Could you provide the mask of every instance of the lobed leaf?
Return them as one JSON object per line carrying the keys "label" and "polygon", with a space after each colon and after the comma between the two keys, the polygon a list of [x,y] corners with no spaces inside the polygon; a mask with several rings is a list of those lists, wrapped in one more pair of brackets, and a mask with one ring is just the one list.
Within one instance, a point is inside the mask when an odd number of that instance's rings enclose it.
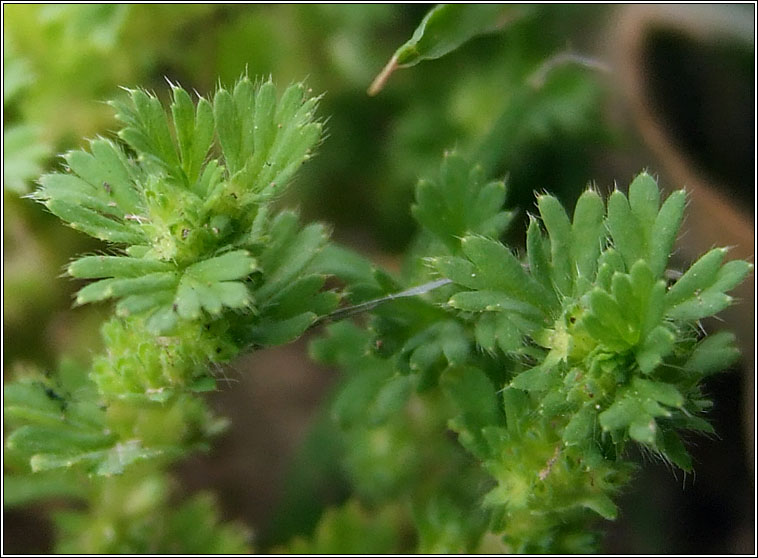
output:
{"label": "lobed leaf", "polygon": [[47,473],[37,472],[38,473],[5,475],[3,479],[3,505],[7,508],[26,505],[52,499],[59,498],[71,500],[84,500],[88,494],[88,487],[82,483],[78,475],[70,475],[62,474],[59,470]]}
{"label": "lobed leaf", "polygon": [[[534,320],[519,314],[498,313],[493,315],[486,314],[480,318],[476,325],[475,332],[480,334],[486,331],[490,332],[498,346],[505,353],[522,351],[526,345],[525,337],[531,334],[541,326]],[[487,320],[491,317],[491,325],[486,325]],[[483,343],[482,347],[487,348]]]}
{"label": "lobed leaf", "polygon": [[129,295],[122,299],[116,306],[116,315],[124,317],[135,315],[154,310],[167,304],[171,303],[174,297],[175,289],[170,289]]}
{"label": "lobed leaf", "polygon": [[319,224],[309,224],[288,241],[284,246],[270,246],[261,257],[261,261],[269,261],[270,265],[266,269],[266,276],[264,284],[259,287],[256,292],[256,297],[262,301],[269,298],[289,284],[310,262],[327,241],[327,235],[324,227]]}
{"label": "lobed leaf", "polygon": [[119,133],[119,137],[127,143],[144,159],[156,165],[169,175],[179,180],[181,179],[181,168],[178,155],[169,130],[168,120],[159,100],[152,94],[142,90],[128,90],[130,103],[115,101],[110,103],[116,110],[116,117],[126,125]]}
{"label": "lobed leaf", "polygon": [[321,275],[307,275],[297,279],[285,287],[268,300],[262,312],[271,317],[280,318],[290,317],[303,311],[305,304],[320,291],[324,284],[326,278]]}
{"label": "lobed leaf", "polygon": [[538,365],[518,374],[510,383],[510,387],[526,391],[537,391],[539,392],[546,391],[557,386],[561,382],[560,372],[554,367]]}
{"label": "lobed leaf", "polygon": [[571,231],[571,256],[577,276],[584,277],[590,280],[594,279],[597,269],[597,262],[602,248],[605,236],[604,221],[605,211],[603,201],[597,193],[591,190],[587,190],[579,198],[575,207]]}
{"label": "lobed leaf", "polygon": [[700,377],[708,375],[722,370],[728,367],[738,359],[740,353],[736,346],[736,338],[733,333],[722,331],[710,335],[698,343],[692,352],[684,365],[684,369],[690,373]]}
{"label": "lobed leaf", "polygon": [[225,166],[232,176],[243,167],[241,148],[241,132],[242,120],[238,117],[232,95],[226,89],[220,89],[215,95],[213,101],[213,110],[217,133],[224,157]]}
{"label": "lobed leaf", "polygon": [[733,298],[724,293],[741,282],[752,269],[752,265],[739,259],[720,266],[727,249],[713,249],[698,260],[668,291],[665,296],[666,314],[670,318],[682,320],[698,320],[716,314],[731,304]]}
{"label": "lobed leaf", "polygon": [[109,277],[115,277],[136,278],[149,273],[165,272],[174,271],[174,266],[170,263],[158,260],[119,256],[86,256],[71,263],[68,268],[68,272],[72,277],[86,279]]}
{"label": "lobed leaf", "polygon": [[626,269],[631,269],[632,265],[641,259],[645,258],[646,253],[645,240],[642,235],[641,225],[631,209],[626,197],[621,191],[614,191],[608,199],[607,216],[607,225],[612,237],[616,249],[623,259]]}
{"label": "lobed leaf", "polygon": [[530,216],[530,223],[527,230],[526,242],[527,252],[527,259],[530,274],[547,289],[552,289],[552,278],[550,266],[549,251],[549,241],[544,236],[536,219]]}
{"label": "lobed leaf", "polygon": [[139,228],[105,216],[95,210],[87,208],[75,203],[71,203],[62,199],[52,199],[45,204],[51,212],[66,222],[75,230],[79,230],[99,239],[114,243],[143,244],[145,240],[145,235]]}
{"label": "lobed leaf", "polygon": [[416,203],[411,208],[411,212],[417,221],[441,240],[453,253],[457,252],[460,245],[460,239],[467,234],[481,234],[493,237],[499,236],[510,221],[512,215],[501,210],[505,199],[505,185],[501,182],[486,183],[480,168],[469,164],[466,160],[454,153],[446,153],[437,179],[433,181],[421,180],[416,189]]}
{"label": "lobed leaf", "polygon": [[650,374],[662,363],[664,358],[672,352],[676,338],[675,334],[663,324],[653,329],[644,339],[635,352],[635,358],[640,369],[645,374]]}
{"label": "lobed leaf", "polygon": [[656,182],[648,173],[644,172],[636,176],[630,185],[628,199],[630,209],[640,226],[644,236],[646,246],[650,239],[649,234],[652,230],[657,218],[660,204],[660,192]]}
{"label": "lobed leaf", "polygon": [[245,250],[236,250],[195,263],[187,267],[184,272],[187,276],[193,277],[199,281],[210,283],[214,282],[227,281],[244,278],[257,269],[256,260]]}
{"label": "lobed leaf", "polygon": [[235,309],[241,309],[249,307],[252,303],[252,298],[245,284],[237,281],[224,281],[222,282],[212,283],[209,288],[213,291],[214,295],[219,299],[224,307]]}
{"label": "lobed leaf", "polygon": [[456,420],[461,427],[465,428],[465,432],[458,431],[460,436],[467,436],[471,438],[471,442],[467,445],[467,449],[480,458],[488,454],[488,446],[481,431],[486,427],[501,424],[504,418],[500,413],[495,387],[483,371],[473,366],[450,366],[440,377],[440,387],[447,398],[453,402],[460,414]]}
{"label": "lobed leaf", "polygon": [[552,281],[556,291],[566,296],[571,293],[572,278],[573,274],[571,262],[571,241],[572,233],[571,224],[565,211],[558,200],[554,197],[549,195],[538,196],[538,205],[543,222],[548,232],[551,249],[551,269]]}
{"label": "lobed leaf", "polygon": [[264,320],[252,328],[249,333],[249,341],[254,344],[262,346],[268,346],[281,345],[289,342],[302,335],[305,330],[315,322],[317,318],[316,314],[308,311],[290,318],[282,320]]}
{"label": "lobed leaf", "polygon": [[256,163],[263,164],[263,159],[270,149],[276,136],[277,126],[274,120],[274,113],[276,105],[276,88],[270,79],[261,85],[255,100],[255,106],[253,122],[253,128],[255,132],[253,136],[253,149]]}
{"label": "lobed leaf", "polygon": [[672,307],[694,296],[696,292],[704,290],[714,282],[724,257],[727,251],[725,248],[716,248],[709,251],[695,262],[669,289],[666,295],[666,306]]}
{"label": "lobed leaf", "polygon": [[507,312],[517,312],[529,317],[537,321],[542,317],[542,313],[532,305],[498,291],[464,291],[456,294],[448,300],[448,304],[454,308],[469,312],[482,312],[486,311]]}
{"label": "lobed leaf", "polygon": [[113,441],[114,436],[87,429],[74,428],[64,424],[60,420],[56,426],[47,426],[27,425],[17,428],[8,437],[6,442],[9,448],[16,449],[32,454],[42,453],[61,454],[71,454],[105,446]]}
{"label": "lobed leaf", "polygon": [[120,279],[108,279],[89,284],[77,293],[77,305],[110,299],[159,291],[168,291],[176,287],[177,281],[177,274],[172,272],[150,273],[140,277]]}
{"label": "lobed leaf", "polygon": [[92,187],[92,192],[96,192],[100,197],[114,201],[121,210],[126,213],[137,213],[141,205],[141,198],[135,182],[135,170],[121,149],[109,140],[98,139],[90,142],[91,154],[81,150],[69,152],[64,157],[69,168]]}
{"label": "lobed leaf", "polygon": [[200,176],[201,170],[213,141],[214,135],[214,124],[212,108],[209,102],[203,98],[199,99],[196,108],[189,95],[185,90],[177,86],[172,86],[173,99],[171,105],[171,110],[181,161],[182,170],[189,186],[193,186]]}
{"label": "lobed leaf", "polygon": [[677,235],[682,222],[686,200],[686,194],[682,189],[671,194],[663,204],[656,218],[651,231],[649,260],[650,266],[655,276],[660,277],[666,269],[669,257],[672,252]]}
{"label": "lobed leaf", "polygon": [[[42,138],[43,132],[42,127],[29,124],[5,125],[3,133],[3,187],[19,194],[26,194],[32,181],[38,177],[42,171],[45,160],[51,156],[50,147]],[[5,80],[8,81],[8,65],[6,65]]]}
{"label": "lobed leaf", "polygon": [[673,430],[664,430],[656,440],[656,446],[666,459],[681,469],[686,472],[691,472],[693,468],[692,465],[692,460],[680,438]]}
{"label": "lobed leaf", "polygon": [[50,454],[41,453],[33,456],[31,460],[32,470],[36,472],[78,466],[82,466],[100,476],[109,476],[122,474],[126,467],[137,461],[151,459],[162,456],[167,453],[165,449],[158,449],[142,448],[139,440],[132,440],[127,442],[117,444],[110,448],[99,450],[68,455]]}
{"label": "lobed leaf", "polygon": [[581,505],[595,512],[607,520],[615,520],[618,515],[618,508],[608,495],[597,492],[593,496],[582,501]]}
{"label": "lobed leaf", "polygon": [[573,414],[563,431],[562,435],[562,439],[567,446],[576,445],[584,445],[593,438],[594,428],[597,421],[597,412],[593,409],[591,405],[584,405],[579,411]]}
{"label": "lobed leaf", "polygon": [[476,268],[476,273],[489,288],[499,290],[515,296],[544,311],[549,310],[555,299],[550,292],[526,273],[518,259],[501,243],[482,237],[468,236],[462,240],[463,251]]}

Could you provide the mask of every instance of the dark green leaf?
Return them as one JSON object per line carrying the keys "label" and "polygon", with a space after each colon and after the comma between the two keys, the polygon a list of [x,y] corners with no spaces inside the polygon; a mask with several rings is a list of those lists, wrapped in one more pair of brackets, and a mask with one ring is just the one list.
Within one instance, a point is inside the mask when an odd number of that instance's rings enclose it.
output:
{"label": "dark green leaf", "polygon": [[591,405],[585,405],[576,413],[571,418],[563,431],[562,438],[566,445],[585,445],[589,441],[593,439],[593,431],[597,418],[597,414]]}
{"label": "dark green leaf", "polygon": [[258,345],[267,346],[281,345],[289,342],[300,336],[318,318],[313,312],[306,312],[288,319],[279,321],[265,321],[251,329],[249,337],[250,342]]}
{"label": "dark green leaf", "polygon": [[678,435],[674,431],[666,430],[661,433],[660,441],[658,444],[659,449],[665,458],[681,469],[686,472],[692,471],[692,460]]}

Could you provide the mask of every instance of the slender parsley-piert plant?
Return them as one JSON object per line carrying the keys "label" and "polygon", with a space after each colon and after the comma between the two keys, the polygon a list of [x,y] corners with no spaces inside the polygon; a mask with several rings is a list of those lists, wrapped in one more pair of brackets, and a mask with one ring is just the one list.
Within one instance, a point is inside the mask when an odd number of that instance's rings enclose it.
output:
{"label": "slender parsley-piert plant", "polygon": [[[328,240],[325,228],[317,223],[301,228],[294,212],[274,212],[270,204],[281,194],[319,140],[322,125],[313,115],[318,102],[301,84],[290,85],[279,97],[271,80],[256,84],[244,76],[231,89],[219,88],[211,100],[200,97],[197,102],[181,87],[171,85],[170,119],[155,95],[143,90],[127,90],[127,100],[111,103],[123,125],[117,140],[97,138],[85,149],[64,154],[67,171],[44,175],[32,196],[73,228],[107,242],[107,253],[79,258],[67,267],[71,277],[90,280],[76,295],[76,304],[114,300],[116,315],[103,326],[105,352],[95,357],[90,374],[31,375],[5,387],[5,417],[18,427],[7,437],[9,451],[28,458],[29,470],[59,482],[58,493],[78,495],[90,503],[90,512],[71,512],[57,524],[63,533],[59,548],[75,552],[143,551],[224,552],[247,548],[242,534],[211,530],[208,539],[190,537],[195,547],[171,547],[173,531],[192,530],[192,521],[216,524],[200,518],[210,509],[204,499],[168,514],[166,480],[160,471],[166,463],[206,443],[223,425],[195,393],[214,389],[215,381],[209,365],[228,360],[246,348],[284,343],[299,335],[318,318],[336,307],[338,294],[322,290],[325,276],[306,269]],[[78,474],[90,476],[86,490],[74,490]],[[132,506],[112,503],[127,495],[140,501]]]}
{"label": "slender parsley-piert plant", "polygon": [[[702,378],[724,369],[738,357],[733,334],[722,332],[704,337],[698,321],[725,309],[733,299],[726,293],[742,281],[753,267],[745,261],[724,261],[727,250],[715,247],[680,275],[667,268],[685,209],[685,191],[676,191],[663,201],[655,180],[645,172],[633,179],[627,194],[615,190],[605,202],[594,189],[579,196],[572,220],[556,198],[548,194],[537,196],[539,215],[531,219],[522,256],[497,240],[509,217],[499,210],[506,194],[502,184],[483,181],[480,171],[456,154],[447,154],[438,179],[420,181],[413,213],[423,228],[406,279],[410,284],[443,278],[452,282],[421,299],[395,302],[375,311],[373,339],[340,324],[330,328],[330,336],[314,345],[313,355],[324,362],[341,366],[348,372],[344,389],[335,398],[334,411],[348,440],[347,467],[361,501],[372,507],[410,507],[420,552],[510,551],[519,553],[596,552],[599,533],[591,526],[594,518],[614,519],[618,512],[613,497],[628,483],[635,468],[627,450],[634,444],[687,472],[693,467],[680,435],[687,431],[714,432],[702,414],[711,404],[701,391]],[[430,420],[448,412],[448,425],[474,460],[466,464],[430,432]],[[357,396],[367,416],[359,418],[349,401]],[[390,358],[384,369],[370,350]],[[444,499],[428,485],[447,486]],[[372,378],[361,378],[361,370],[372,370]],[[391,392],[401,399],[389,405]],[[379,494],[371,488],[379,483],[384,487]],[[443,393],[451,408],[439,403]],[[475,480],[483,469],[489,478]],[[504,546],[492,545],[493,534]],[[376,440],[389,439],[390,449]]]}
{"label": "slender parsley-piert plant", "polygon": [[699,389],[702,378],[729,365],[738,356],[731,333],[721,333],[699,340],[697,322],[726,308],[733,300],[725,293],[741,282],[752,268],[746,261],[723,262],[727,250],[716,247],[701,258],[671,285],[667,283],[666,270],[682,219],[686,197],[684,191],[673,192],[661,205],[659,190],[652,176],[642,173],[630,184],[628,196],[615,190],[606,203],[591,189],[578,198],[572,221],[554,196],[540,195],[537,201],[541,221],[533,219],[527,231],[526,255],[521,259],[495,239],[469,234],[460,239],[461,255],[435,257],[430,263],[439,274],[452,280],[459,288],[444,305],[471,327],[477,344],[485,353],[498,354],[510,371],[504,380],[493,386],[499,397],[492,398],[494,423],[483,424],[465,414],[452,422],[463,443],[484,465],[497,483],[484,502],[501,515],[494,525],[510,548],[518,552],[573,551],[592,548],[581,534],[586,509],[610,520],[618,515],[612,496],[626,481],[631,467],[625,456],[628,443],[640,444],[685,471],[692,470],[691,460],[678,434],[682,430],[713,431],[700,414],[710,404]]}
{"label": "slender parsley-piert plant", "polygon": [[[314,358],[349,371],[333,399],[332,412],[344,439],[344,467],[355,488],[353,500],[325,517],[311,541],[298,538],[289,549],[326,552],[429,552],[589,552],[597,549],[592,519],[618,515],[612,498],[632,477],[628,446],[637,444],[688,472],[693,467],[679,434],[684,431],[713,431],[701,414],[709,406],[700,382],[738,358],[733,336],[726,332],[703,337],[698,321],[724,309],[733,301],[728,293],[753,267],[744,261],[724,262],[726,249],[712,249],[679,276],[667,268],[685,208],[685,193],[675,191],[663,203],[655,179],[644,173],[605,201],[591,189],[580,195],[571,219],[554,196],[540,195],[521,256],[497,240],[512,219],[504,209],[505,184],[487,181],[481,169],[454,153],[446,154],[439,177],[419,182],[412,212],[421,227],[404,275],[394,279],[351,252],[329,244],[323,225],[299,226],[296,214],[271,206],[318,141],[322,125],[313,117],[318,99],[308,97],[302,85],[289,86],[279,98],[271,81],[255,84],[243,76],[230,91],[221,87],[209,101],[173,85],[169,119],[154,94],[130,89],[126,101],[112,103],[124,125],[117,140],[93,139],[88,150],[65,154],[67,171],[43,176],[33,197],[72,227],[109,243],[106,253],[78,258],[67,268],[71,276],[90,281],[76,295],[77,304],[114,300],[116,315],[102,327],[105,349],[87,370],[64,360],[57,374],[28,372],[4,388],[4,412],[8,425],[6,462],[16,473],[5,478],[5,504],[65,495],[85,504],[56,514],[57,551],[69,553],[229,553],[250,551],[245,530],[220,523],[213,501],[201,494],[179,504],[172,502],[168,464],[203,446],[224,427],[197,393],[215,388],[212,364],[225,362],[246,349],[289,342],[311,326],[372,309],[369,330],[341,321],[311,347]],[[356,306],[334,312],[340,297],[323,286],[330,273],[343,279]]]}
{"label": "slender parsley-piert plant", "polygon": [[[274,84],[269,81],[257,86],[244,77],[229,91],[220,88],[211,102],[201,97],[195,106],[187,92],[174,85],[171,107],[173,131],[157,97],[141,90],[129,90],[129,102],[112,102],[124,127],[118,135],[137,156],[131,158],[121,146],[107,139],[92,140],[89,153],[75,150],[64,157],[70,173],[45,175],[34,196],[69,225],[117,246],[119,254],[86,256],[73,262],[67,270],[75,278],[95,280],[77,292],[77,304],[116,299],[116,318],[104,328],[109,353],[95,363],[93,376],[100,390],[120,398],[130,395],[161,401],[193,385],[208,385],[207,362],[227,360],[247,344],[284,342],[296,336],[336,300],[331,292],[315,296],[324,281],[317,276],[297,277],[327,238],[323,227],[315,224],[299,230],[294,213],[270,214],[270,202],[279,195],[320,138],[321,124],[313,118],[318,98],[306,99],[303,85],[293,85],[277,100]],[[141,357],[133,348],[152,343],[155,335],[161,348]]]}

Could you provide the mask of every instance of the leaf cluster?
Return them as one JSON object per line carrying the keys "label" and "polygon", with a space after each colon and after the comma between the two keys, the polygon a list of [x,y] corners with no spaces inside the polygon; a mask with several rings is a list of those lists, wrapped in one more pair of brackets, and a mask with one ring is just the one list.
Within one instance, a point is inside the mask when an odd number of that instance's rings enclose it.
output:
{"label": "leaf cluster", "polygon": [[[293,211],[276,211],[274,204],[317,142],[323,125],[313,117],[318,99],[309,97],[302,83],[290,86],[279,98],[271,80],[255,84],[244,76],[229,90],[220,87],[211,101],[200,97],[195,104],[187,91],[173,85],[168,117],[156,95],[142,90],[127,90],[127,100],[112,103],[124,125],[117,140],[97,138],[85,149],[65,154],[66,171],[44,175],[32,196],[71,227],[108,243],[108,253],[77,258],[66,269],[72,277],[90,281],[76,295],[77,304],[116,300],[116,316],[101,328],[107,350],[94,358],[91,370],[65,364],[57,375],[30,374],[5,386],[5,416],[14,428],[6,440],[19,471],[10,480],[15,504],[58,493],[83,499],[89,506],[86,512],[63,512],[57,517],[62,549],[123,552],[240,552],[247,549],[247,537],[235,526],[220,527],[213,503],[202,495],[168,512],[168,483],[160,469],[190,451],[207,448],[207,441],[227,424],[214,417],[197,393],[216,389],[211,364],[228,360],[247,347],[286,343],[336,306],[339,295],[323,288],[326,276],[313,262],[328,241],[326,228],[318,223],[301,228]],[[131,503],[112,507],[127,494]]]}
{"label": "leaf cluster", "polygon": [[[675,192],[661,204],[659,190],[653,178],[643,173],[631,183],[628,197],[618,190],[609,197],[607,211],[599,195],[589,189],[579,198],[571,221],[557,200],[548,194],[538,197],[539,214],[546,233],[534,218],[527,231],[527,250],[523,261],[496,240],[480,236],[466,236],[462,241],[463,257],[437,257],[432,263],[438,272],[462,288],[449,299],[447,305],[473,321],[477,343],[485,350],[526,357],[535,364],[511,379],[509,386],[537,394],[550,404],[550,415],[577,413],[569,424],[563,441],[573,445],[596,424],[619,444],[630,438],[660,451],[669,459],[688,470],[690,466],[671,424],[700,428],[700,422],[689,418],[700,410],[697,381],[712,368],[694,372],[688,353],[697,347],[694,330],[696,321],[722,311],[732,300],[726,292],[742,281],[752,267],[743,260],[722,264],[726,249],[714,249],[702,257],[673,284],[667,285],[666,270],[683,214],[685,199],[684,191]],[[734,350],[725,348],[718,353],[723,365],[728,365]]]}
{"label": "leaf cluster", "polygon": [[[468,526],[449,517],[447,528],[470,529],[469,551],[484,543],[486,530],[501,534],[509,549],[518,552],[591,552],[598,539],[587,527],[595,516],[613,520],[618,512],[612,497],[630,480],[634,467],[626,458],[628,443],[638,443],[688,472],[693,464],[679,435],[684,431],[713,431],[700,414],[710,405],[699,387],[703,377],[726,367],[738,356],[732,334],[699,337],[699,321],[725,308],[733,301],[727,292],[744,279],[752,267],[742,260],[724,263],[725,249],[713,249],[680,275],[668,269],[687,196],[679,190],[662,201],[656,181],[644,172],[630,184],[628,195],[616,190],[606,202],[592,189],[580,195],[571,219],[557,199],[547,193],[537,198],[538,213],[528,227],[524,254],[515,253],[496,239],[509,222],[503,184],[485,182],[480,170],[452,152],[445,157],[439,179],[420,181],[413,213],[423,228],[415,255],[425,266],[409,265],[411,281],[442,277],[452,282],[420,298],[393,301],[374,311],[372,339],[336,341],[350,330],[332,329],[333,338],[313,345],[317,359],[342,367],[349,375],[331,407],[341,423],[351,449],[356,490],[379,486],[384,502],[397,502],[388,480],[406,487],[403,477],[421,457],[421,451],[405,454],[401,443],[431,439],[407,427],[389,431],[382,438],[406,465],[392,464],[373,454],[371,428],[394,422],[374,413],[377,404],[395,414],[405,408],[400,401],[441,399],[429,412],[449,416],[447,426],[494,483],[481,498],[488,519]],[[444,533],[431,531],[420,515],[413,518],[423,548],[453,548],[443,544]],[[386,477],[365,475],[379,462]],[[474,464],[461,462],[457,475],[464,476]]]}
{"label": "leaf cluster", "polygon": [[44,175],[34,197],[70,226],[119,247],[120,255],[87,256],[72,263],[67,270],[72,277],[96,280],[79,291],[77,304],[116,298],[118,316],[145,315],[149,331],[166,334],[183,321],[211,320],[230,310],[251,314],[256,307],[255,288],[261,288],[259,305],[263,305],[288,271],[281,270],[281,251],[275,258],[264,247],[275,245],[287,255],[286,248],[313,255],[325,241],[323,228],[315,224],[300,236],[292,235],[292,216],[270,217],[270,203],[280,194],[318,141],[322,125],[313,117],[318,98],[307,98],[303,84],[290,85],[279,100],[271,80],[256,85],[244,76],[230,91],[220,87],[211,101],[200,97],[195,105],[187,91],[172,85],[171,119],[167,117],[157,96],[142,90],[128,90],[128,101],[112,102],[124,127],[118,134],[123,144],[102,137],[91,141],[89,151],[72,151],[64,156],[68,172]]}

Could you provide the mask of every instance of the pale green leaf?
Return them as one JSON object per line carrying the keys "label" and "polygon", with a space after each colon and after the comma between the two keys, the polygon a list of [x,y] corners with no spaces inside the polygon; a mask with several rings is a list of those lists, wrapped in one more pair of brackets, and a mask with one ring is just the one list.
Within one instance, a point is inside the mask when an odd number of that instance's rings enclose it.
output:
{"label": "pale green leaf", "polygon": [[257,268],[255,258],[251,257],[247,251],[243,250],[236,250],[211,258],[207,259],[191,265],[186,268],[185,274],[190,276],[200,281],[209,283],[213,282],[226,281],[245,278],[253,271]]}
{"label": "pale green leaf", "polygon": [[527,230],[526,240],[527,252],[527,259],[531,276],[541,283],[546,289],[553,289],[549,255],[549,246],[548,239],[545,238],[536,219],[530,216],[530,223]]}
{"label": "pale green leaf", "polygon": [[248,290],[244,283],[233,281],[225,281],[223,282],[214,283],[209,287],[225,307],[237,309],[245,308],[251,305],[252,300]]}
{"label": "pale green leaf", "polygon": [[232,96],[227,90],[221,89],[215,95],[213,100],[214,118],[218,136],[224,156],[224,161],[229,172],[232,175],[242,168],[241,153],[240,154],[241,130],[241,121],[237,118],[236,110]]}
{"label": "pale green leaf", "polygon": [[172,264],[158,260],[118,256],[86,256],[71,263],[68,268],[68,272],[72,277],[86,279],[109,277],[119,277],[136,278],[149,273],[173,271],[174,267]]}
{"label": "pale green leaf", "polygon": [[714,292],[709,290],[695,295],[691,298],[672,307],[666,312],[667,316],[673,319],[691,321],[699,320],[706,317],[714,315],[728,307],[732,301],[732,297],[720,292]]}
{"label": "pale green leaf", "polygon": [[538,205],[543,222],[548,232],[551,249],[552,279],[556,290],[560,293],[567,295],[571,293],[572,279],[573,275],[571,257],[572,252],[571,245],[571,239],[572,235],[571,224],[565,211],[558,200],[554,197],[549,195],[538,196]]}
{"label": "pale green leaf", "polygon": [[658,431],[658,427],[656,421],[650,416],[640,415],[633,420],[629,426],[629,434],[632,439],[643,444],[652,445],[655,441]]}
{"label": "pale green leaf", "polygon": [[167,291],[175,287],[177,283],[177,277],[175,273],[169,272],[165,273],[150,273],[141,277],[121,279],[108,279],[92,283],[81,289],[77,294],[77,304],[82,304],[100,301],[110,298],[115,298],[158,291]]}
{"label": "pale green leaf", "polygon": [[142,313],[166,304],[171,303],[174,297],[174,289],[130,295],[124,298],[117,304],[116,309],[117,315],[125,317]]}
{"label": "pale green leaf", "polygon": [[669,257],[673,250],[674,245],[683,217],[686,200],[686,194],[682,189],[671,194],[663,204],[655,220],[649,240],[650,250],[649,260],[651,268],[656,277],[660,277],[666,269]]}
{"label": "pale green leaf", "polygon": [[274,121],[274,113],[276,105],[276,88],[270,80],[262,84],[255,99],[255,107],[253,123],[253,128],[255,132],[253,139],[255,161],[259,164],[263,164],[276,136],[277,125]]}
{"label": "pale green leaf", "polygon": [[650,238],[650,234],[656,221],[660,204],[660,193],[656,181],[648,173],[644,172],[635,177],[630,185],[628,198],[631,211],[635,216],[640,226],[646,245]]}
{"label": "pale green leaf", "polygon": [[45,453],[71,454],[82,451],[105,446],[112,442],[114,436],[108,434],[87,429],[76,429],[59,420],[58,426],[46,426],[28,425],[17,428],[9,435],[6,442],[9,448],[16,449],[30,454]]}
{"label": "pale green leaf", "polygon": [[625,195],[619,191],[614,191],[608,199],[607,210],[607,218],[606,222],[612,237],[615,248],[622,257],[627,269],[631,269],[633,264],[646,256],[646,247],[640,223],[632,211]]}
{"label": "pale green leaf", "polygon": [[641,371],[645,374],[649,374],[653,372],[658,365],[660,365],[664,358],[671,353],[676,337],[673,332],[663,325],[660,325],[653,329],[644,339],[635,352],[635,357]]}
{"label": "pale green leaf", "polygon": [[725,369],[732,365],[739,357],[739,351],[736,346],[736,339],[733,333],[723,331],[709,335],[698,344],[693,351],[684,365],[684,368],[689,372],[701,376],[708,375]]}
{"label": "pale green leaf", "polygon": [[555,301],[552,291],[547,290],[526,273],[520,262],[505,246],[498,242],[484,237],[468,236],[462,240],[463,251],[476,267],[476,273],[490,289],[500,290],[521,299],[542,310],[549,310]]}
{"label": "pale green leaf", "polygon": [[27,505],[41,501],[60,498],[76,500],[83,500],[87,497],[89,487],[77,476],[63,473],[55,471],[26,474],[8,474],[3,476],[3,505],[7,508]]}
{"label": "pale green leaf", "polygon": [[539,320],[542,316],[541,312],[531,304],[497,291],[466,291],[455,294],[447,303],[454,308],[469,312],[481,312],[485,311],[504,312],[518,312],[535,320]]}
{"label": "pale green leaf", "polygon": [[143,244],[145,240],[145,234],[137,228],[104,216],[97,212],[90,209],[61,200],[53,199],[45,204],[51,212],[68,223],[74,229],[79,230],[99,239],[115,243]]}
{"label": "pale green leaf", "polygon": [[727,251],[725,248],[716,248],[709,251],[695,262],[671,287],[668,291],[666,297],[666,303],[668,307],[673,307],[682,302],[696,295],[698,291],[705,289],[711,285],[715,280]]}
{"label": "pale green leaf", "polygon": [[597,263],[604,240],[604,216],[605,212],[603,201],[597,193],[591,190],[587,190],[579,197],[574,212],[571,230],[571,254],[577,275],[590,279],[594,278],[597,267]]}
{"label": "pale green leaf", "polygon": [[636,377],[632,383],[634,397],[652,399],[668,406],[675,407],[681,407],[684,403],[684,398],[674,385],[662,382],[657,382]]}

